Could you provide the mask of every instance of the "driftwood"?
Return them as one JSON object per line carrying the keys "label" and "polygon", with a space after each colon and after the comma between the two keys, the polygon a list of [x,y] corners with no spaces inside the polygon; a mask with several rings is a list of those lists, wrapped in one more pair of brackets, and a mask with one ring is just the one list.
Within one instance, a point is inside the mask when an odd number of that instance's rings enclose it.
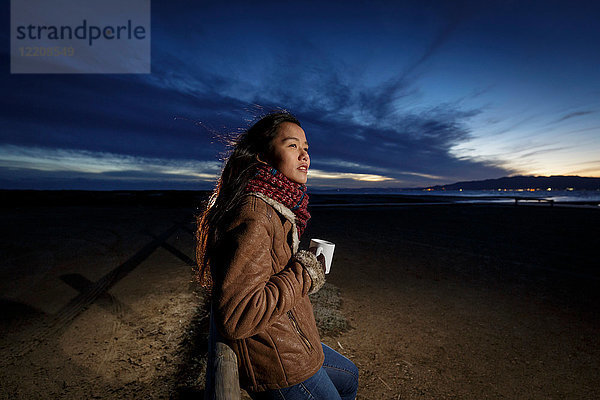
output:
{"label": "driftwood", "polygon": [[213,314],[211,309],[210,321],[208,359],[206,373],[204,400],[240,400],[240,391],[238,371],[237,357],[231,348],[223,341],[216,328],[214,323]]}

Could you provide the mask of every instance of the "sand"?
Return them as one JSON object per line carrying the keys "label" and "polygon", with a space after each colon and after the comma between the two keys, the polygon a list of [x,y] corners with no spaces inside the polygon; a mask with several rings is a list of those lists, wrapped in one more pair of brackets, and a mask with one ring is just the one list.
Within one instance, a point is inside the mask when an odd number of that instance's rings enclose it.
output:
{"label": "sand", "polygon": [[470,399],[474,398],[547,399],[598,399],[600,392],[600,347],[598,341],[598,283],[597,260],[599,211],[505,206],[473,206],[440,206],[359,210],[321,210],[313,212],[314,222],[308,235],[327,238],[337,243],[335,266],[329,280],[342,289],[343,313],[348,316],[353,329],[334,340],[326,340],[356,362],[361,372],[359,397],[371,399]]}
{"label": "sand", "polygon": [[[326,292],[316,308],[335,314],[334,322],[324,331],[323,341],[352,359],[360,368],[359,399],[591,399],[600,397],[600,362],[597,251],[600,246],[600,210],[498,205],[424,205],[363,208],[315,208],[301,244],[306,247],[311,236],[336,242],[336,253]],[[206,317],[200,293],[192,282],[193,237],[190,232],[194,208],[134,205],[46,207],[30,206],[1,210],[2,265],[0,269],[0,291],[3,311],[0,335],[0,399],[90,398],[119,399],[199,398],[204,372]],[[162,245],[160,234],[170,234]]]}

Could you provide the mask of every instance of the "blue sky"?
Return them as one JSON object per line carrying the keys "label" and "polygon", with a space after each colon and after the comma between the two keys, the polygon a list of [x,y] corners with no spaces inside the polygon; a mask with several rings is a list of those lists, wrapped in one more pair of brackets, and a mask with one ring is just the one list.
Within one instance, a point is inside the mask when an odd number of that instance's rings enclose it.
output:
{"label": "blue sky", "polygon": [[[600,23],[600,6],[591,1],[521,1],[301,2],[152,2],[151,47],[151,74],[10,74],[8,22],[2,33],[2,95],[0,143],[0,189],[211,189],[222,165],[226,137],[246,127],[262,113],[281,106],[297,115],[306,131],[312,160],[308,188],[417,187],[522,174],[600,176]],[[8,3],[2,9],[5,21],[9,20]]]}

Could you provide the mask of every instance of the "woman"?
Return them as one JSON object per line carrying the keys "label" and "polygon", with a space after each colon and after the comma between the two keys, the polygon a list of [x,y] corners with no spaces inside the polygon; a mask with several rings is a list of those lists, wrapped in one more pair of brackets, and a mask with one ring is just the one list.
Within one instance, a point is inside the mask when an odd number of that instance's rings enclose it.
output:
{"label": "woman", "polygon": [[255,399],[355,399],[358,385],[358,370],[352,362],[320,342],[311,304],[308,295],[317,292],[325,281],[323,256],[316,257],[311,251],[298,250],[299,240],[310,217],[306,190],[307,172],[310,165],[306,136],[297,119],[287,112],[277,112],[265,116],[237,138],[206,210],[198,219],[198,240],[197,255],[201,281],[211,290],[213,315],[218,331],[237,356],[241,386]]}

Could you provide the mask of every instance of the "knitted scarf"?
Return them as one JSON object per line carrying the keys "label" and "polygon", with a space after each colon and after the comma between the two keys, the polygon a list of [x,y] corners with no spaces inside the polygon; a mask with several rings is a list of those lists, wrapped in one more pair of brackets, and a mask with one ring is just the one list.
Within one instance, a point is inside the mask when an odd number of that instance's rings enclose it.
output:
{"label": "knitted scarf", "polygon": [[256,172],[247,185],[245,189],[245,193],[254,192],[259,192],[270,198],[279,202],[289,209],[295,214],[298,233],[298,237],[300,238],[306,227],[307,222],[311,216],[307,209],[309,196],[306,192],[308,188],[303,184],[299,184],[292,181],[275,168],[264,164],[260,164]]}

